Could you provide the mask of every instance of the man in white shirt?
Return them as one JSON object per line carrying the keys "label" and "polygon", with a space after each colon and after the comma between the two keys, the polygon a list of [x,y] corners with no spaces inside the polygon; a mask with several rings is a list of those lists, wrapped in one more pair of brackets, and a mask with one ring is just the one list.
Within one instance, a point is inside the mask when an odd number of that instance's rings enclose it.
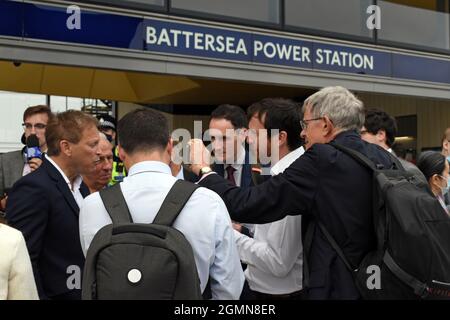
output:
{"label": "man in white shirt", "polygon": [[[178,178],[173,177],[169,166],[173,144],[170,138],[167,120],[161,113],[150,109],[142,109],[133,111],[120,120],[118,125],[119,147],[119,155],[128,171],[128,175],[120,185],[134,223],[151,223],[169,191]],[[209,279],[213,299],[238,299],[242,290],[244,279],[228,212],[221,198],[216,194],[204,188],[199,188],[193,194],[172,226],[182,232],[192,247],[200,281],[201,290],[204,291]],[[80,211],[80,235],[83,251],[86,255],[95,234],[104,226],[112,223],[98,192],[96,192],[85,199]]]}
{"label": "man in white shirt", "polygon": [[[235,232],[238,249],[241,260],[248,266],[245,272],[246,279],[251,290],[241,298],[246,299],[300,299],[302,295],[302,256],[303,252],[301,232],[301,215],[287,217],[279,221],[267,224],[255,225],[254,238],[250,238],[236,231]],[[299,105],[289,100],[281,99],[265,99],[250,106],[248,110],[249,122],[249,136],[248,140],[251,148],[260,157],[262,152],[261,143],[267,142],[267,157],[276,154],[275,149],[277,149],[280,160],[272,159],[275,164],[271,169],[271,175],[276,175],[284,171],[287,167],[305,152],[301,146]],[[278,133],[269,131],[277,128]]]}

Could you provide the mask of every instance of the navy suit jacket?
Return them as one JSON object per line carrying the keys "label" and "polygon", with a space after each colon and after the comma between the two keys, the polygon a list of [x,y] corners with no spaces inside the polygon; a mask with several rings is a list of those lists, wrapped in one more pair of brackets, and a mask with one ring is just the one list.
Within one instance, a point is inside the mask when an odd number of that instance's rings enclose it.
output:
{"label": "navy suit jacket", "polygon": [[[355,266],[359,264],[364,255],[375,246],[375,237],[372,220],[372,183],[370,171],[345,154],[328,144],[315,144],[281,174],[270,178],[262,184],[246,189],[234,187],[218,175],[213,174],[204,178],[199,184],[216,192],[224,199],[233,220],[251,223],[265,223],[277,221],[288,215],[305,215],[306,220],[319,218],[343,250],[346,256]],[[317,227],[316,227],[309,256],[310,280],[308,295],[310,299],[358,299],[359,295],[350,273]],[[336,137],[335,142],[363,153],[376,163],[388,168],[392,166],[390,155],[383,149],[375,145],[364,142],[356,131],[346,131]]]}
{"label": "navy suit jacket", "polygon": [[[6,215],[8,224],[22,232],[25,238],[32,264],[36,283],[40,298],[45,299],[58,298],[81,299],[81,289],[69,289],[77,285],[77,279],[69,277],[78,275],[78,269],[82,275],[85,260],[80,243],[78,218],[79,208],[70,190],[63,177],[55,167],[48,161],[44,159],[42,165],[35,171],[21,178],[14,184],[7,202]],[[83,186],[80,190],[83,196],[87,196],[87,188]]]}

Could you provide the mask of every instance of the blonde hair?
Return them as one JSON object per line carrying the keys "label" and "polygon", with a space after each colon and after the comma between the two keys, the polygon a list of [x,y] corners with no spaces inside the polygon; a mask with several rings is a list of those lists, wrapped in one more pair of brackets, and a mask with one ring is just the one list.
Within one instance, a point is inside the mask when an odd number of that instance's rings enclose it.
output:
{"label": "blonde hair", "polygon": [[92,126],[97,127],[98,123],[97,119],[83,112],[75,110],[71,110],[57,114],[48,122],[45,136],[48,148],[48,156],[57,156],[60,152],[60,148],[59,144],[61,140],[66,140],[72,143],[77,144],[81,140],[83,131]]}

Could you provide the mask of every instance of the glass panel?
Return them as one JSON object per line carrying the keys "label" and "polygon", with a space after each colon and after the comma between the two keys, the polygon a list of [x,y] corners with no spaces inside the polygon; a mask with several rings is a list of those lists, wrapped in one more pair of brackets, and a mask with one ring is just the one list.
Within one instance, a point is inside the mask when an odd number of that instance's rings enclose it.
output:
{"label": "glass panel", "polygon": [[373,32],[366,27],[366,21],[369,17],[365,10],[372,4],[372,0],[341,0],[337,1],[325,0],[285,0],[285,13],[286,25],[291,26],[330,32],[346,34],[356,36],[371,37]]}
{"label": "glass panel", "polygon": [[117,5],[123,7],[127,7],[132,8],[137,5],[138,5],[142,7],[143,5],[160,6],[162,7],[165,6],[165,0],[83,0],[80,2],[100,3],[104,3],[110,5]]}
{"label": "glass panel", "polygon": [[445,13],[413,7],[401,5],[384,1],[378,1],[381,11],[381,30],[378,31],[378,39],[390,41],[441,49],[449,49],[450,35],[449,19],[450,15]]}
{"label": "glass panel", "polygon": [[425,9],[436,11],[444,11],[439,9],[445,9],[445,2],[448,0],[386,0],[386,2],[389,2],[413,7]]}
{"label": "glass panel", "polygon": [[50,96],[50,103],[52,111],[56,113],[59,112],[63,112],[69,110],[82,110],[84,106],[94,105],[99,106],[107,107],[102,101],[95,99],[85,99],[73,97],[55,96]]}
{"label": "glass panel", "polygon": [[61,112],[63,112],[67,110],[66,103],[66,97],[58,96],[51,96],[50,99],[50,106],[52,111],[56,113]]}
{"label": "glass panel", "polygon": [[81,110],[84,104],[83,101],[84,100],[80,98],[68,97],[67,100],[67,109],[70,110]]}
{"label": "glass panel", "polygon": [[194,11],[205,13],[249,20],[253,20],[272,23],[279,23],[279,8],[280,0],[172,0],[171,3],[172,8]]}

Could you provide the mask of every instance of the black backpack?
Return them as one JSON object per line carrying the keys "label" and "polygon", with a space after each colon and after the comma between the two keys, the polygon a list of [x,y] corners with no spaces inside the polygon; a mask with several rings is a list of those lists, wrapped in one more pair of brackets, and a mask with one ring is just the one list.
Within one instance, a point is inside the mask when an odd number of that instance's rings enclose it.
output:
{"label": "black backpack", "polygon": [[[427,185],[413,174],[404,170],[397,158],[391,156],[395,169],[378,169],[373,162],[359,152],[331,142],[332,146],[346,154],[373,172],[373,220],[376,237],[376,248],[366,254],[358,266],[352,266],[339,246],[323,224],[319,221],[311,222],[319,227],[322,233],[353,275],[358,289],[363,299],[450,299],[450,219]],[[307,232],[305,243],[310,246],[311,232]]]}
{"label": "black backpack", "polygon": [[86,300],[118,300],[191,300],[202,299],[200,283],[192,249],[189,243],[181,232],[172,227],[174,222],[192,194],[200,186],[181,180],[177,180],[165,199],[153,222],[149,224],[133,223],[130,213],[120,188],[120,184],[100,191],[100,195],[111,218],[113,223],[102,228],[95,236],[88,250],[83,277],[82,298]]}

